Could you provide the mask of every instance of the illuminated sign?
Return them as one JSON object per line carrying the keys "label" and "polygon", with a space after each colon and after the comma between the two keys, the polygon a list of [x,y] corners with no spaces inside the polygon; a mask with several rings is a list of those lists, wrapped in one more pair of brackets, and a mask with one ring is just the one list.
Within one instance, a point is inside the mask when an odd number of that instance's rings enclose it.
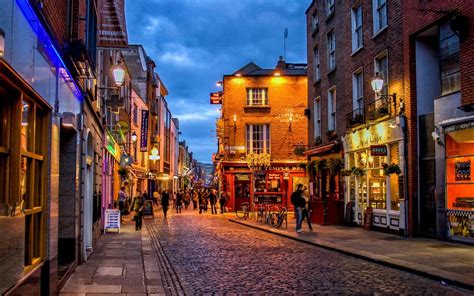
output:
{"label": "illuminated sign", "polygon": [[387,156],[387,146],[385,145],[371,145],[370,148],[370,155],[373,156]]}
{"label": "illuminated sign", "polygon": [[210,93],[210,104],[222,104],[222,92],[213,92],[215,93]]}

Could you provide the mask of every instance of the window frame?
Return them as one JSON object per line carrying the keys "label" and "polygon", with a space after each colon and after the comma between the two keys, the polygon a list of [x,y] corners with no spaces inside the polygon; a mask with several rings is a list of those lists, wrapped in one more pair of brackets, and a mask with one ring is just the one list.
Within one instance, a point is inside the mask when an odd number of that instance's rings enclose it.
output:
{"label": "window frame", "polygon": [[[362,5],[360,4],[356,6],[354,6],[351,10],[351,21],[352,51],[353,53],[357,51],[362,48],[363,48],[363,16]],[[360,19],[359,21],[359,17],[360,15]]]}
{"label": "window frame", "polygon": [[[439,57],[439,70],[440,88],[442,96],[459,91],[461,89],[460,64],[460,41],[458,36],[450,29],[449,25],[449,21],[443,23],[438,26],[438,35]],[[452,82],[457,82],[457,84],[451,85],[451,83],[449,89],[445,89],[443,81],[446,79],[452,77],[456,80],[449,80]],[[443,69],[446,64],[448,65],[450,69],[457,68],[457,71],[452,71],[445,75],[443,73]],[[451,46],[457,46],[457,51],[453,52],[449,52],[445,55],[443,53],[443,49],[447,49],[449,50]],[[457,42],[448,47],[444,47],[442,44],[451,39]],[[450,30],[450,35],[442,36],[444,26],[449,27],[445,30]],[[457,60],[456,67],[453,67],[454,64],[444,63],[453,59],[453,58]]]}
{"label": "window frame", "polygon": [[[352,110],[354,111],[358,109],[364,109],[364,80],[363,69],[362,67],[353,72],[352,77]],[[358,77],[360,77],[360,81],[358,81]]]}
{"label": "window frame", "polygon": [[[258,154],[263,153],[271,154],[271,131],[270,124],[266,123],[263,124],[247,124],[246,127],[246,150],[247,154],[254,153]],[[256,126],[262,127],[262,139],[260,140],[255,140],[255,134],[254,127],[258,127]],[[262,147],[262,152],[255,152],[255,149],[261,149],[259,148],[254,148],[254,142],[257,141],[261,141],[263,146]]]}
{"label": "window frame", "polygon": [[317,32],[319,28],[319,16],[317,8],[312,15],[311,18],[311,22],[312,34],[313,34]]}
{"label": "window frame", "polygon": [[313,74],[314,82],[317,82],[321,80],[320,64],[319,47],[317,46],[313,48]]}
{"label": "window frame", "polygon": [[314,138],[320,137],[321,139],[322,135],[322,131],[321,116],[321,97],[319,96],[314,99],[313,109],[314,107],[314,121],[313,125],[314,129]]}
{"label": "window frame", "polygon": [[329,31],[327,35],[327,44],[328,62],[328,66],[329,72],[330,72],[336,69],[336,40],[335,31],[334,29],[330,31]]}
{"label": "window frame", "polygon": [[336,131],[337,126],[336,123],[336,114],[337,106],[336,108],[337,99],[336,86],[333,86],[328,89],[328,95],[327,100],[328,106],[327,110],[328,114],[328,126],[327,130],[330,131]]}
{"label": "window frame", "polygon": [[[246,102],[246,106],[250,107],[253,106],[267,106],[269,105],[268,92],[268,88],[266,87],[249,87],[247,88],[246,89],[246,94],[247,98]],[[259,97],[260,98],[256,98],[255,96]]]}
{"label": "window frame", "polygon": [[[389,89],[389,58],[388,51],[386,50],[374,57],[374,76],[377,72],[384,80],[384,84],[382,89],[380,93],[382,95],[388,95]],[[380,71],[379,64],[382,59],[386,59],[386,71],[384,72]],[[377,99],[377,95],[376,93],[376,97]]]}
{"label": "window frame", "polygon": [[335,13],[335,0],[326,0],[326,16],[330,16]]}
{"label": "window frame", "polygon": [[[372,0],[373,14],[373,35],[375,36],[386,28],[388,27],[388,14],[387,1],[385,0]],[[385,12],[383,20],[384,19],[385,20],[385,24],[381,24],[382,17],[380,16],[383,16],[382,11],[383,13],[382,8]],[[379,1],[383,1],[384,2],[379,2]]]}

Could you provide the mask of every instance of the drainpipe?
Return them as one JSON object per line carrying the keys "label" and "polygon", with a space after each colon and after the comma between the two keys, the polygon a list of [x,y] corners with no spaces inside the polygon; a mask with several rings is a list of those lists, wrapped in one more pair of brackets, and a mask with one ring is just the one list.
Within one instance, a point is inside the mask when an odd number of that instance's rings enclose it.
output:
{"label": "drainpipe", "polygon": [[404,180],[403,184],[404,190],[404,197],[405,201],[404,205],[405,209],[405,213],[404,217],[405,223],[404,236],[408,236],[408,147],[407,142],[408,144],[407,131],[407,119],[405,115],[400,115],[403,136],[404,152],[404,165],[403,172]]}

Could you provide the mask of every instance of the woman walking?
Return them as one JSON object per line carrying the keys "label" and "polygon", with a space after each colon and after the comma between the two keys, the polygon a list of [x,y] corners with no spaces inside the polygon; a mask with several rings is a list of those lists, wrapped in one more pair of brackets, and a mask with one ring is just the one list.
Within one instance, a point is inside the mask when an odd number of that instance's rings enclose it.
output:
{"label": "woman walking", "polygon": [[167,217],[167,213],[169,206],[169,195],[168,190],[166,190],[162,193],[161,198],[161,204],[165,220]]}

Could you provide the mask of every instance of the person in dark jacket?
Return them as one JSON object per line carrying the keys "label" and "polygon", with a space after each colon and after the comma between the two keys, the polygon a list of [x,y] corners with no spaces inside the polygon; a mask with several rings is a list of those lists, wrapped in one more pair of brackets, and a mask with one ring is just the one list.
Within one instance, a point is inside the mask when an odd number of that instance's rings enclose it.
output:
{"label": "person in dark jacket", "polygon": [[216,190],[215,189],[211,189],[208,196],[209,202],[210,200],[212,214],[217,214],[217,210],[216,206],[217,200]]}
{"label": "person in dark jacket", "polygon": [[145,202],[145,198],[142,196],[138,190],[136,196],[133,200],[132,203],[131,208],[135,213],[134,219],[135,221],[135,225],[136,231],[141,230],[142,226],[143,212]]}
{"label": "person in dark jacket", "polygon": [[222,214],[227,211],[226,210],[225,206],[226,208],[227,197],[225,192],[223,193],[222,193],[219,202],[220,200],[220,206],[221,214]]}
{"label": "person in dark jacket", "polygon": [[302,216],[302,211],[306,204],[306,202],[303,196],[303,193],[305,189],[303,184],[298,184],[297,186],[297,190],[292,193],[291,197],[291,201],[295,209],[296,219],[296,232],[301,232]]}
{"label": "person in dark jacket", "polygon": [[177,193],[176,204],[176,213],[181,213],[183,201],[184,201],[184,195],[182,190]]}
{"label": "person in dark jacket", "polygon": [[161,204],[164,216],[164,218],[167,218],[167,213],[169,206],[169,198],[170,198],[168,190],[166,190],[162,193],[161,198]]}
{"label": "person in dark jacket", "polygon": [[308,226],[310,230],[313,230],[310,218],[311,208],[311,204],[308,195],[303,192],[303,194],[302,194],[305,201],[305,205],[302,211],[302,220],[303,222],[305,218],[307,220]]}

